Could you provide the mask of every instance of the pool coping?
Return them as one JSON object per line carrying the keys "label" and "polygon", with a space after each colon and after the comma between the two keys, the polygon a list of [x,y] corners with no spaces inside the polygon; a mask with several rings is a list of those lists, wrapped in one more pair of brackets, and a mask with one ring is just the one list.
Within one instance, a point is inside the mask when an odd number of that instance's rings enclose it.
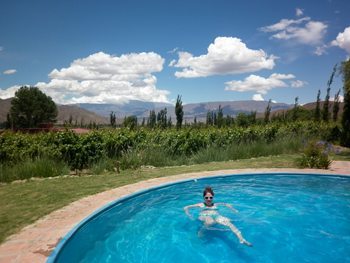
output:
{"label": "pool coping", "polygon": [[336,170],[298,169],[289,169],[279,168],[263,169],[236,169],[188,173],[157,178],[142,181],[132,184],[108,190],[91,196],[85,197],[72,203],[45,216],[33,224],[24,228],[18,233],[9,237],[4,243],[0,245],[0,262],[54,262],[54,255],[57,255],[59,250],[77,229],[100,213],[108,209],[117,203],[132,197],[157,188],[201,178],[210,178],[234,175],[265,174],[309,174],[335,176],[350,176],[350,169]]}

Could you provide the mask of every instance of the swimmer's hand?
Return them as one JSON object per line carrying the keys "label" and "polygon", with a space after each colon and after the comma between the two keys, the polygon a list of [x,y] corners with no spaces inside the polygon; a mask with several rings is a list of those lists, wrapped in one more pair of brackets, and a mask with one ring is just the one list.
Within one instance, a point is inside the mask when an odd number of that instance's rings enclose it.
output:
{"label": "swimmer's hand", "polygon": [[188,208],[189,207],[185,207],[184,209],[185,213],[189,219],[191,219],[193,222],[195,220],[193,216],[189,213]]}

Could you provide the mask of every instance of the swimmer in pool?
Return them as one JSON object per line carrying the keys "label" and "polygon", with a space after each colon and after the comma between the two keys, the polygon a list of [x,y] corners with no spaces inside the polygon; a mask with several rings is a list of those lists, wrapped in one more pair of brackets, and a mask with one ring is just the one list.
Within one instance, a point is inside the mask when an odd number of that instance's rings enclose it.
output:
{"label": "swimmer in pool", "polygon": [[213,201],[214,193],[211,187],[206,187],[203,192],[204,203],[195,204],[184,207],[185,212],[187,216],[193,220],[193,216],[189,213],[189,209],[198,207],[202,209],[198,219],[202,221],[207,229],[210,229],[213,225],[218,224],[226,226],[236,235],[239,240],[241,244],[244,244],[248,246],[252,246],[252,244],[244,239],[240,231],[236,227],[230,220],[229,218],[220,215],[217,210],[219,206],[225,206],[237,213],[239,212],[229,204],[223,203],[215,203],[215,205]]}

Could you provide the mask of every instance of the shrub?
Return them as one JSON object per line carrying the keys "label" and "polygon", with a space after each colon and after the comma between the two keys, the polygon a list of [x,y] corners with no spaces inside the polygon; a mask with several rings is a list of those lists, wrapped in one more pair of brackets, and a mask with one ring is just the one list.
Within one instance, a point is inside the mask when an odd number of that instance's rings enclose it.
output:
{"label": "shrub", "polygon": [[325,147],[325,145],[319,144],[318,144],[314,141],[312,141],[308,143],[303,152],[301,157],[297,160],[298,164],[301,168],[313,168],[324,169],[328,169],[331,163],[331,161],[329,158],[328,153]]}

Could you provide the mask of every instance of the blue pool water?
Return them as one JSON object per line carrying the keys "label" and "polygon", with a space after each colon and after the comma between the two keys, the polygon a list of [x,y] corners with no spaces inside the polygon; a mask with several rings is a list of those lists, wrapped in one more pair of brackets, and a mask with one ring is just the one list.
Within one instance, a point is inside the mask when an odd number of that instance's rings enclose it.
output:
{"label": "blue pool water", "polygon": [[[48,261],[61,262],[167,262],[282,262],[350,262],[350,178],[334,176],[299,175],[271,175],[244,175],[220,177],[188,181],[145,192],[117,203],[86,221],[64,244],[59,251],[55,251],[56,258],[51,257]],[[215,192],[215,202],[229,202],[240,211],[237,215],[224,207],[219,208],[219,212],[230,219],[241,231],[244,237],[255,246],[249,247],[240,244],[234,234],[229,231],[206,230],[200,238],[197,234],[202,225],[200,221],[192,221],[184,214],[183,207],[187,205],[202,202],[202,193],[204,186],[212,186]],[[193,216],[198,216],[199,210],[192,209]]]}

